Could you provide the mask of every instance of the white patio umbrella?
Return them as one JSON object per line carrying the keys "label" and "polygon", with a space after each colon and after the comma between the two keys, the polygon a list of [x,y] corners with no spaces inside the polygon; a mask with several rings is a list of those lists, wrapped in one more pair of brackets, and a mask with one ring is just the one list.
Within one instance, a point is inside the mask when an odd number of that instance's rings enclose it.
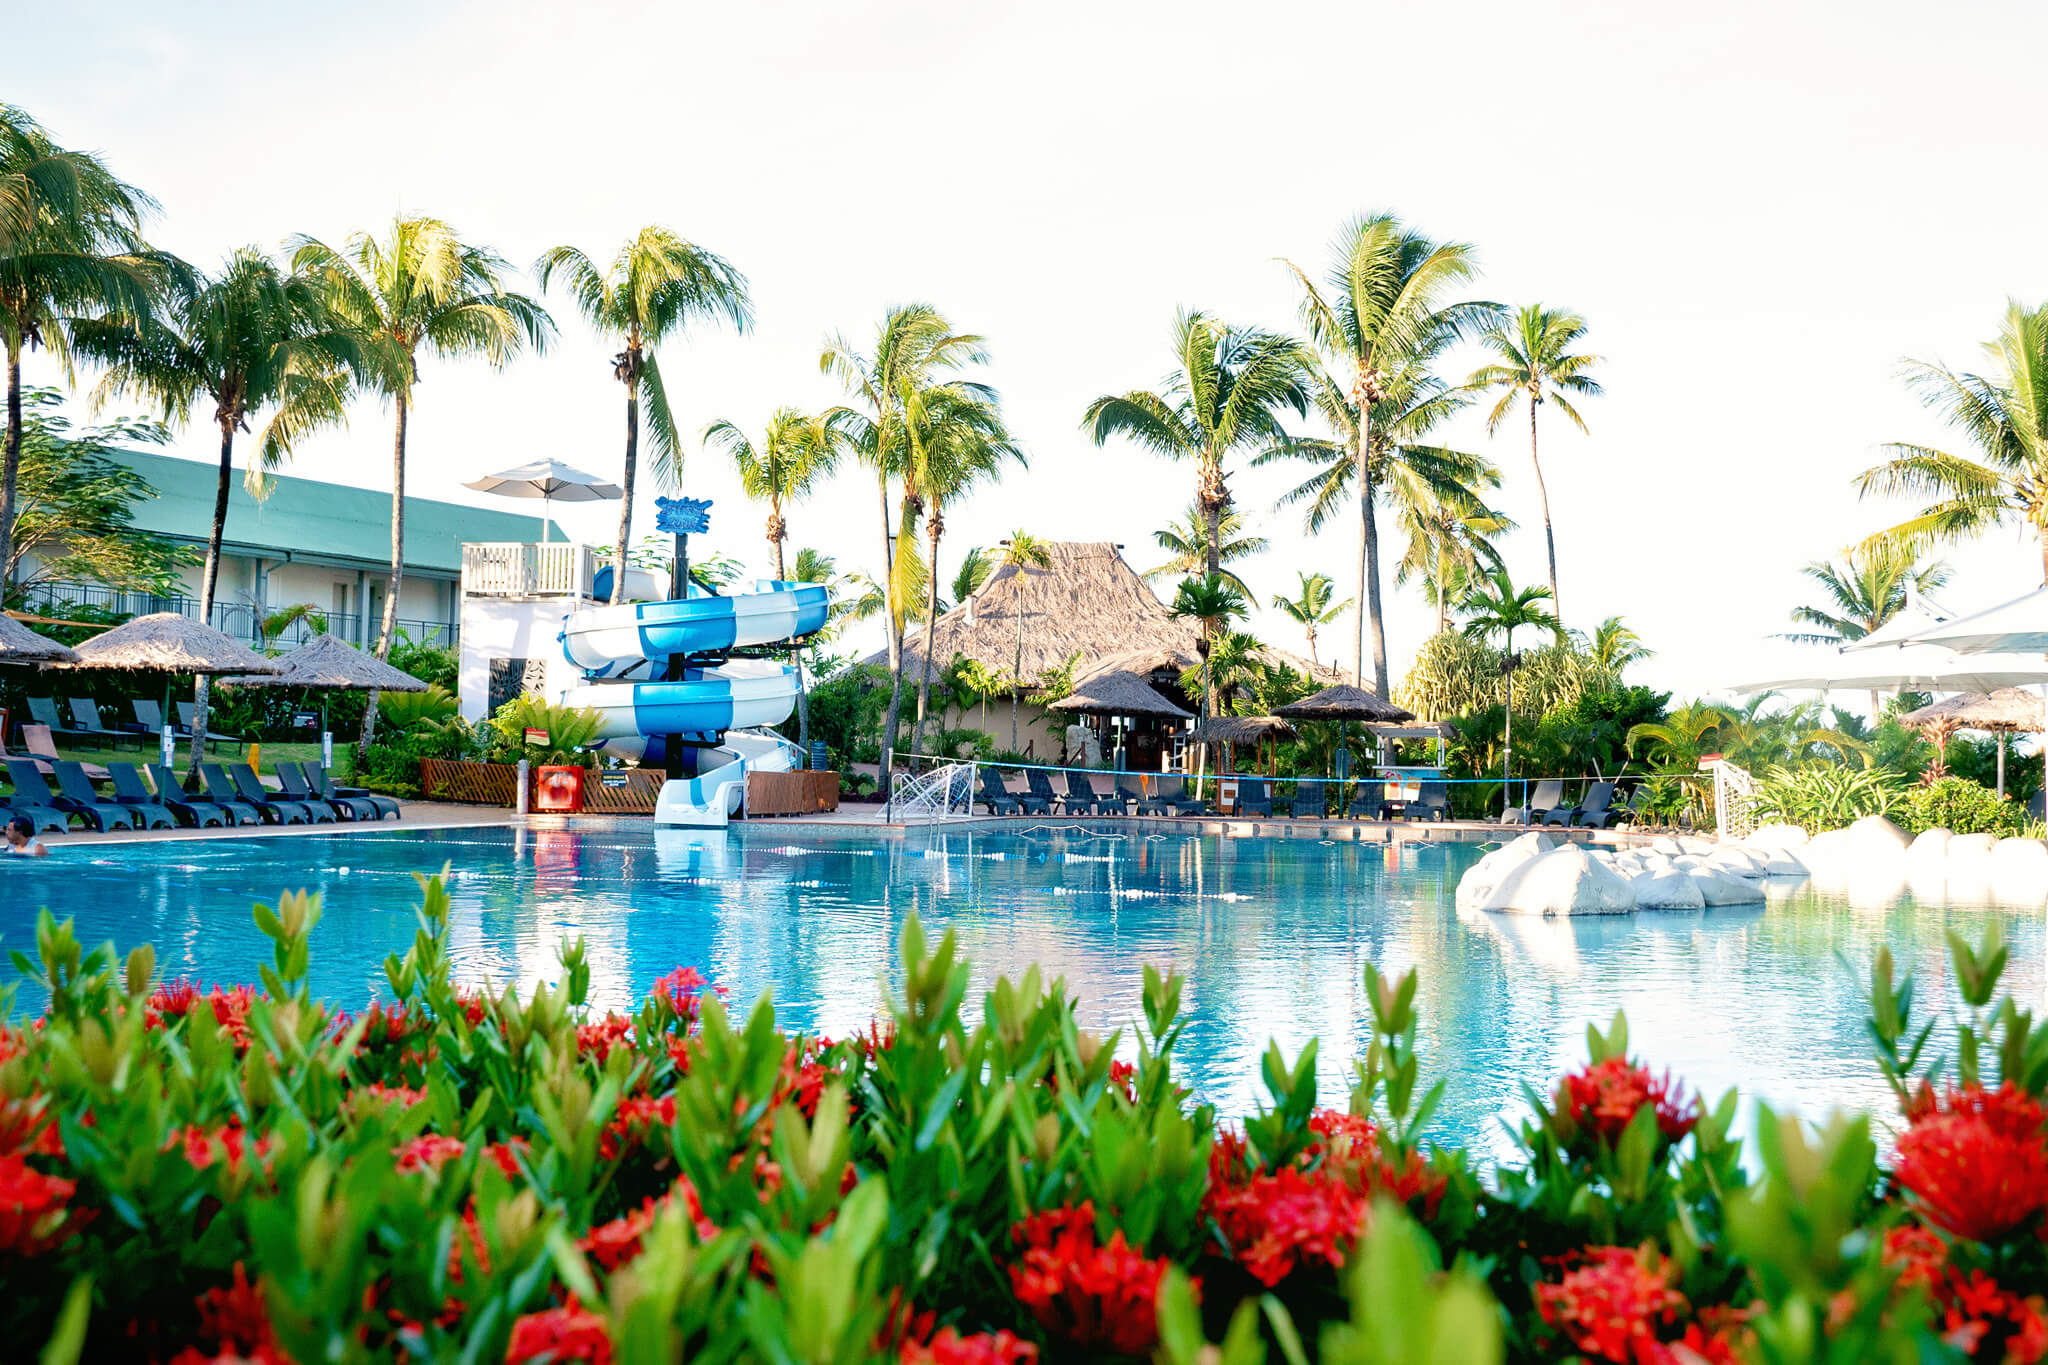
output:
{"label": "white patio umbrella", "polygon": [[1810,690],[1878,691],[1901,690],[1986,693],[2002,688],[2048,682],[2048,657],[2018,653],[1959,654],[1951,650],[1928,644],[1891,645],[1869,649],[1817,651],[1812,670],[1794,675],[1733,686],[1729,690],[1738,693]]}
{"label": "white patio umbrella", "polygon": [[463,486],[479,491],[508,497],[543,500],[543,544],[550,539],[548,510],[553,500],[572,502],[619,500],[623,497],[623,488],[551,459],[544,459],[468,482]]}
{"label": "white patio umbrella", "polygon": [[1990,652],[2048,653],[2048,588],[2043,588],[1975,613],[1942,621],[1914,631],[1910,638],[1916,642],[1937,645],[1967,656]]}

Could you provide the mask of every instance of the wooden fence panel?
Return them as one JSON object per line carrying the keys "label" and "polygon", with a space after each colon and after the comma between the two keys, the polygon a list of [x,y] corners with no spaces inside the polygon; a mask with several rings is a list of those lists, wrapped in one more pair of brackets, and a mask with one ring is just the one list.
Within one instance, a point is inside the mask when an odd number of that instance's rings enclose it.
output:
{"label": "wooden fence panel", "polygon": [[792,772],[749,772],[748,777],[746,809],[749,816],[794,815],[836,810],[840,786],[839,774],[834,771],[801,770]]}
{"label": "wooden fence panel", "polygon": [[666,773],[656,769],[622,769],[587,773],[584,781],[582,810],[591,813],[620,814],[653,814]]}
{"label": "wooden fence panel", "polygon": [[425,800],[514,807],[518,784],[517,765],[421,759],[421,795]]}

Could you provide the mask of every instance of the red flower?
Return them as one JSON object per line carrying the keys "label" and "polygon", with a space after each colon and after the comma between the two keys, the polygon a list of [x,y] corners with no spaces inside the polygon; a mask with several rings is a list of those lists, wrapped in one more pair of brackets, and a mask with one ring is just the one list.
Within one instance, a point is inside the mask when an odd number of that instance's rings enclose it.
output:
{"label": "red flower", "polygon": [[514,1137],[505,1141],[489,1144],[485,1149],[485,1155],[495,1163],[508,1180],[517,1180],[521,1176],[517,1153],[530,1151],[530,1145],[525,1138]]}
{"label": "red flower", "polygon": [[[650,999],[666,1001],[686,1030],[696,1022],[701,1012],[701,992],[708,982],[695,968],[685,966],[678,968],[655,982],[650,992]],[[714,995],[722,997],[728,992],[724,986],[712,986]]]}
{"label": "red flower", "polygon": [[172,1130],[164,1149],[181,1148],[187,1162],[196,1170],[204,1170],[219,1162],[231,1173],[240,1173],[251,1151],[259,1161],[268,1154],[272,1141],[267,1135],[250,1144],[246,1130],[231,1122],[210,1130],[194,1125]]}
{"label": "red flower", "polygon": [[1911,1193],[1929,1220],[1958,1237],[1979,1241],[2000,1240],[2048,1207],[2048,1149],[2041,1132],[2045,1112],[2039,1102],[2009,1084],[1994,1093],[1975,1087],[1951,1091],[1942,1104],[1918,1114],[1898,1142],[1894,1174],[1899,1185]]}
{"label": "red flower", "polygon": [[614,1160],[639,1148],[653,1130],[672,1127],[676,1121],[675,1097],[671,1094],[658,1098],[642,1096],[621,1098],[613,1117],[600,1137],[600,1156],[606,1160]]}
{"label": "red flower", "polygon": [[1559,1283],[1536,1286],[1537,1303],[1543,1322],[1560,1330],[1575,1350],[1591,1359],[1622,1365],[1659,1365],[1673,1358],[1662,1342],[1675,1331],[1688,1306],[1685,1297],[1672,1286],[1677,1274],[1652,1249],[1611,1246],[1585,1248]]}
{"label": "red flower", "polygon": [[199,998],[199,993],[194,983],[186,978],[160,986],[145,1002],[145,1025],[151,1028],[162,1028],[167,1020],[184,1019]]}
{"label": "red flower", "polygon": [[1012,1228],[1012,1238],[1024,1249],[1019,1260],[1008,1268],[1015,1296],[1048,1331],[1078,1346],[1134,1355],[1147,1354],[1157,1342],[1156,1296],[1159,1282],[1171,1263],[1168,1258],[1147,1259],[1127,1245],[1120,1229],[1107,1244],[1098,1243],[1092,1202],[1037,1214]]}
{"label": "red flower", "polygon": [[1644,1104],[1654,1107],[1656,1126],[1667,1141],[1675,1142],[1686,1136],[1698,1122],[1699,1106],[1666,1076],[1655,1077],[1645,1068],[1625,1058],[1612,1058],[1563,1077],[1556,1096],[1559,1115],[1568,1119],[1580,1130],[1590,1132],[1606,1143],[1615,1141]]}
{"label": "red flower", "polygon": [[601,1019],[577,1027],[577,1046],[580,1055],[590,1056],[601,1064],[605,1061],[613,1047],[626,1044],[634,1024],[631,1017],[609,1012]]}
{"label": "red flower", "polygon": [[0,1253],[32,1258],[61,1244],[80,1228],[89,1216],[67,1206],[76,1188],[75,1182],[44,1174],[27,1165],[25,1157],[18,1153],[0,1157]]}
{"label": "red flower", "polygon": [[424,1090],[404,1086],[376,1083],[364,1086],[358,1086],[349,1093],[345,1106],[352,1118],[363,1119],[367,1114],[382,1112],[394,1108],[406,1108],[423,1103],[426,1097]]}
{"label": "red flower", "polygon": [[227,1286],[214,1288],[198,1295],[195,1301],[198,1312],[200,1341],[224,1357],[234,1356],[264,1365],[290,1365],[290,1358],[278,1347],[261,1289],[249,1282],[242,1262],[235,1263],[232,1280]]}
{"label": "red flower", "polygon": [[645,1235],[672,1199],[680,1197],[701,1241],[707,1241],[718,1234],[719,1227],[706,1217],[697,1193],[688,1178],[679,1177],[670,1191],[659,1200],[650,1197],[644,1201],[642,1207],[591,1229],[578,1243],[579,1248],[587,1253],[608,1273],[638,1256]]}
{"label": "red flower", "polygon": [[579,1361],[608,1365],[614,1358],[604,1317],[581,1308],[572,1296],[568,1303],[562,1307],[525,1315],[515,1321],[506,1357],[506,1365],[520,1365],[542,1359],[556,1362]]}
{"label": "red flower", "polygon": [[1965,1277],[1952,1273],[1943,1316],[1944,1340],[1974,1358],[2003,1360],[2008,1365],[2033,1365],[2048,1355],[2048,1314],[2041,1295],[2023,1297],[2006,1290],[1980,1270]]}
{"label": "red flower", "polygon": [[947,1327],[926,1342],[905,1340],[898,1355],[899,1365],[1030,1365],[1039,1358],[1036,1344],[1018,1338],[1007,1330],[961,1336],[954,1327]]}
{"label": "red flower", "polygon": [[1886,1233],[1883,1254],[1885,1264],[1901,1268],[1896,1284],[1902,1288],[1917,1285],[1933,1288],[1942,1285],[1947,1267],[1948,1247],[1936,1234],[1916,1225],[1908,1224],[1892,1228]]}
{"label": "red flower", "polygon": [[62,1158],[65,1154],[60,1134],[48,1111],[47,1098],[39,1093],[18,1097],[0,1097],[0,1155],[15,1154],[48,1156]]}
{"label": "red flower", "polygon": [[1291,1166],[1270,1174],[1254,1174],[1240,1181],[1213,1184],[1204,1199],[1204,1211],[1215,1220],[1238,1261],[1255,1277],[1270,1288],[1303,1265],[1343,1266],[1350,1251],[1365,1228],[1370,1214],[1369,1197],[1332,1171],[1307,1174]]}
{"label": "red flower", "polygon": [[1385,1196],[1405,1206],[1421,1198],[1424,1218],[1434,1218],[1448,1183],[1448,1177],[1430,1168],[1419,1152],[1411,1151],[1394,1155],[1381,1150],[1378,1131],[1369,1119],[1343,1111],[1323,1109],[1312,1114],[1309,1127],[1323,1139],[1307,1148],[1303,1159],[1341,1176],[1356,1190],[1369,1196]]}
{"label": "red flower", "polygon": [[467,1148],[461,1139],[435,1134],[423,1134],[400,1145],[394,1149],[397,1159],[397,1169],[401,1171],[438,1170],[445,1163],[461,1156]]}

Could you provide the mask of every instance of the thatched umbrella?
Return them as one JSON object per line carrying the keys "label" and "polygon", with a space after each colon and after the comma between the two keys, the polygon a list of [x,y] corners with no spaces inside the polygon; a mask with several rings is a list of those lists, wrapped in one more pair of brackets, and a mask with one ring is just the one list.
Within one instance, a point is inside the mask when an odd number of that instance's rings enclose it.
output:
{"label": "thatched umbrella", "polygon": [[1273,741],[1269,764],[1269,774],[1277,774],[1277,741],[1282,738],[1291,738],[1296,732],[1293,726],[1278,716],[1221,716],[1205,721],[1194,730],[1191,738],[1202,744],[1220,744],[1225,747],[1225,768],[1234,768],[1234,748],[1241,743],[1255,748],[1254,760],[1256,764],[1256,746],[1263,741]]}
{"label": "thatched umbrella", "polygon": [[1154,715],[1176,719],[1193,719],[1193,714],[1172,702],[1151,685],[1148,677],[1118,669],[1101,672],[1079,682],[1069,695],[1045,703],[1048,708],[1098,715]]}
{"label": "thatched umbrella", "polygon": [[33,665],[76,662],[77,655],[70,648],[32,631],[9,616],[0,613],[0,665]]}
{"label": "thatched umbrella", "polygon": [[[237,640],[201,622],[176,613],[155,613],[136,617],[76,646],[74,668],[155,672],[165,674],[164,714],[170,716],[170,678],[179,675],[275,674],[277,665]],[[204,736],[194,736],[195,763],[204,743]]]}
{"label": "thatched umbrella", "polygon": [[1289,719],[1330,722],[1400,723],[1416,719],[1412,713],[1383,699],[1376,694],[1353,685],[1340,683],[1325,688],[1307,698],[1275,708],[1274,715]]}
{"label": "thatched umbrella", "polygon": [[1940,767],[1945,771],[1945,748],[1948,737],[1957,730],[1974,730],[1997,734],[1997,792],[2003,797],[2005,769],[2005,736],[2014,733],[2040,733],[2048,730],[2048,707],[2040,697],[2020,688],[2008,687],[1986,694],[1962,694],[1912,711],[1900,717],[1900,723],[1917,729],[1937,743]]}
{"label": "thatched umbrella", "polygon": [[[271,674],[222,677],[223,686],[259,686],[327,691],[419,692],[428,690],[428,684],[352,646],[332,634],[319,634],[297,649],[270,661],[277,670]],[[323,696],[321,712],[322,732],[327,730],[326,703]]]}

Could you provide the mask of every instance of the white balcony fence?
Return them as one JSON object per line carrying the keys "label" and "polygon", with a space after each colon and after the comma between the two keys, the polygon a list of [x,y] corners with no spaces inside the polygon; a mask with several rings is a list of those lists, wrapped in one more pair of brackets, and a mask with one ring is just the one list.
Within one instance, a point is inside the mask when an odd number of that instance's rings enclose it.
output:
{"label": "white balcony fence", "polygon": [[595,565],[593,547],[555,541],[551,543],[465,543],[463,547],[462,586],[465,595],[503,597],[591,596]]}

